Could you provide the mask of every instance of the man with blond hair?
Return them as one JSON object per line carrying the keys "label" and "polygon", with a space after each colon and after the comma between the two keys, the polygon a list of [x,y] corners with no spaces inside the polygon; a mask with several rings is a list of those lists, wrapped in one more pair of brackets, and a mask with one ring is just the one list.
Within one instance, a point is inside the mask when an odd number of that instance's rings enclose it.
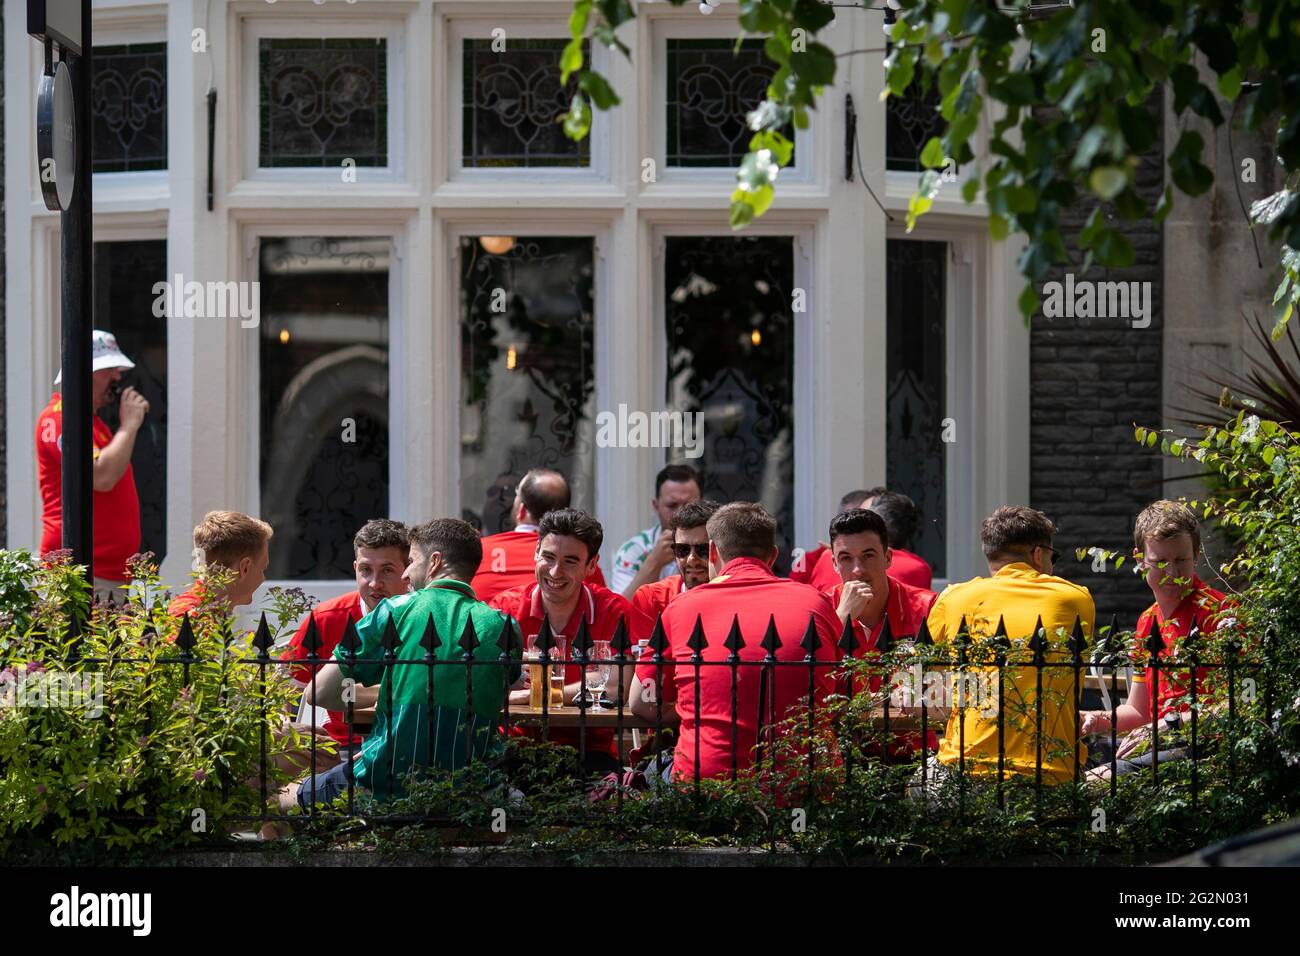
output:
{"label": "man with blond hair", "polygon": [[[266,569],[269,563],[269,542],[273,534],[273,528],[267,523],[237,511],[209,511],[195,528],[193,534],[195,566],[199,573],[192,585],[173,600],[168,608],[168,615],[178,618],[195,611],[206,601],[212,604],[226,603],[229,610],[251,604],[254,592],[264,583]],[[209,586],[201,569],[206,567],[223,568],[226,573],[219,576],[224,583]]]}
{"label": "man with blond hair", "polygon": [[[1205,584],[1195,572],[1202,555],[1199,523],[1191,510],[1179,501],[1159,500],[1144,509],[1135,521],[1134,554],[1155,600],[1140,616],[1134,633],[1134,657],[1145,658],[1153,629],[1158,629],[1164,645],[1159,659],[1169,658],[1194,630],[1207,636],[1231,620],[1225,594]],[[1178,743],[1181,725],[1190,718],[1190,670],[1148,666],[1145,671],[1134,676],[1126,701],[1115,709],[1115,734],[1130,736],[1116,747],[1115,771],[1121,775],[1138,769],[1186,756],[1188,751]],[[1080,716],[1081,734],[1101,734],[1108,750],[1112,718],[1111,710],[1083,712]],[[1148,739],[1154,713],[1161,726],[1161,750],[1155,759],[1149,750],[1140,756],[1132,753]],[[1210,683],[1210,670],[1201,667],[1196,673],[1197,697],[1201,702]],[[1112,769],[1109,760],[1090,775],[1107,779]]]}

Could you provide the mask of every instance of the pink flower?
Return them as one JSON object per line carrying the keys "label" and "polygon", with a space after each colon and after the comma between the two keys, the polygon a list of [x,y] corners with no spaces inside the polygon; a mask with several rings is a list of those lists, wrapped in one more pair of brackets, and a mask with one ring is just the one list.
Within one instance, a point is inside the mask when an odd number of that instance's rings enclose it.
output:
{"label": "pink flower", "polygon": [[42,784],[36,784],[36,793],[39,795],[43,795],[46,791],[46,787]]}
{"label": "pink flower", "polygon": [[137,740],[138,746],[144,748],[148,743],[148,738],[145,736],[140,736]]}
{"label": "pink flower", "polygon": [[203,783],[207,779],[207,775],[205,771],[201,769],[195,771],[193,776],[195,781],[199,783]]}

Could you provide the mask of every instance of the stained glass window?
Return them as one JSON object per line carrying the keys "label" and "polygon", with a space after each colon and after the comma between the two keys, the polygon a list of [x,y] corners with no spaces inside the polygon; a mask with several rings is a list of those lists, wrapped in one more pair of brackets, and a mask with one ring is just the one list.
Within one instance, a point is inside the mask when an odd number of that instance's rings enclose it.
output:
{"label": "stained glass window", "polygon": [[95,47],[93,53],[93,78],[91,86],[91,101],[93,148],[92,168],[95,173],[166,169],[167,165],[166,104],[167,46],[162,42]]}
{"label": "stained glass window", "polygon": [[567,113],[578,84],[575,75],[565,86],[560,83],[559,58],[566,41],[555,39],[509,39],[504,51],[494,52],[491,39],[465,39],[463,44],[462,129],[462,164],[465,168],[590,166],[590,135],[577,143],[565,136],[560,120]]}
{"label": "stained glass window", "polygon": [[260,167],[313,167],[340,166],[345,159],[352,159],[359,168],[388,166],[388,118],[387,41],[382,38],[264,38],[259,41],[260,116]]}
{"label": "stained glass window", "polygon": [[526,471],[537,466],[556,469],[568,477],[574,507],[589,509],[593,506],[594,410],[593,240],[589,237],[462,237],[460,248],[461,278],[461,361],[460,496],[463,516],[489,535],[512,527],[510,509],[516,484]]}
{"label": "stained glass window", "polygon": [[921,513],[918,529],[910,549],[933,564],[937,578],[946,575],[946,447],[942,439],[946,405],[946,267],[948,248],[945,242],[887,239],[887,486],[912,498]]}
{"label": "stained glass window", "polygon": [[922,92],[920,80],[916,79],[903,96],[891,96],[887,99],[886,154],[887,169],[920,173],[923,169],[920,159],[922,150],[931,137],[943,135],[945,123],[938,110],[940,98],[937,86],[931,86],[928,91]]}
{"label": "stained glass window", "polygon": [[269,579],[335,579],[352,577],[352,536],[368,519],[389,516],[389,238],[294,237],[262,239],[260,253],[260,384],[261,516],[274,527]]}
{"label": "stained glass window", "polygon": [[[667,133],[666,156],[669,167],[734,167],[747,153],[752,133],[746,125],[745,114],[763,102],[776,67],[766,58],[761,40],[745,40],[736,52],[734,40],[725,38],[707,39],[667,39]],[[793,140],[793,130],[787,127],[782,133]]]}
{"label": "stained glass window", "polygon": [[788,555],[794,531],[794,447],[793,380],[794,367],[793,240],[789,237],[678,237],[668,237],[665,249],[665,302],[667,345],[667,410],[701,414],[704,431],[704,455],[692,464],[705,473],[704,496],[723,502],[743,500],[758,502],[777,518],[782,556]]}

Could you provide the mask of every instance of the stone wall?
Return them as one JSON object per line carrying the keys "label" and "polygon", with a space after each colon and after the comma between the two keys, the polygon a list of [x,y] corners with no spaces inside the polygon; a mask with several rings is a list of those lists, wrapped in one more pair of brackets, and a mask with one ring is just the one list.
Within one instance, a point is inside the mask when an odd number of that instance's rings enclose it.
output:
{"label": "stone wall", "polygon": [[[1096,601],[1099,623],[1108,623],[1111,614],[1118,614],[1120,627],[1133,627],[1137,613],[1151,602],[1143,580],[1125,569],[1094,574],[1091,561],[1078,562],[1073,549],[1093,546],[1129,553],[1134,518],[1146,504],[1162,495],[1162,462],[1158,454],[1138,446],[1133,437],[1133,423],[1156,426],[1162,422],[1163,326],[1163,233],[1151,219],[1125,222],[1107,208],[1113,225],[1129,239],[1136,251],[1134,266],[1121,269],[1092,267],[1086,274],[1071,266],[1055,266],[1045,282],[1065,282],[1066,273],[1074,273],[1074,280],[1151,282],[1151,325],[1141,330],[1122,318],[1034,317],[1031,332],[1031,505],[1047,514],[1058,526],[1057,548],[1062,552],[1057,573],[1090,588]],[[1163,138],[1143,160],[1136,175],[1139,192],[1152,209],[1164,187]],[[1060,214],[1066,248],[1075,251],[1075,238],[1096,205],[1085,198]]]}

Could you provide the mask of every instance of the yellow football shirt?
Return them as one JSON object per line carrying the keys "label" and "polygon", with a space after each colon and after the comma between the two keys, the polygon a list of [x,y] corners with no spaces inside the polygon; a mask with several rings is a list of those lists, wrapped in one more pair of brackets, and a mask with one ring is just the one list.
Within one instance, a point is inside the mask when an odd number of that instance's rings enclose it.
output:
{"label": "yellow football shirt", "polygon": [[[1036,668],[1028,666],[1033,654],[1027,646],[1040,615],[1049,643],[1046,659],[1049,663],[1064,663],[1072,660],[1066,642],[1078,618],[1086,638],[1091,639],[1095,621],[1095,606],[1089,590],[1059,577],[1040,573],[1025,562],[1018,562],[1002,567],[997,573],[948,587],[927,616],[928,627],[935,644],[952,643],[965,616],[972,643],[968,657],[971,661],[991,661],[993,652],[984,643],[994,635],[1001,617],[1011,646],[1001,678],[1005,773],[1034,776],[1039,752]],[[998,761],[998,668],[971,666],[962,678],[951,668],[947,704],[953,709],[937,757],[944,765],[958,765],[963,747],[966,771],[975,774],[996,774]],[[1075,768],[1070,758],[1079,717],[1072,667],[1042,667],[1042,778],[1045,783],[1063,783],[1074,779]],[[1081,763],[1086,757],[1086,749],[1080,742],[1075,758]],[[965,703],[963,738],[957,705]]]}

